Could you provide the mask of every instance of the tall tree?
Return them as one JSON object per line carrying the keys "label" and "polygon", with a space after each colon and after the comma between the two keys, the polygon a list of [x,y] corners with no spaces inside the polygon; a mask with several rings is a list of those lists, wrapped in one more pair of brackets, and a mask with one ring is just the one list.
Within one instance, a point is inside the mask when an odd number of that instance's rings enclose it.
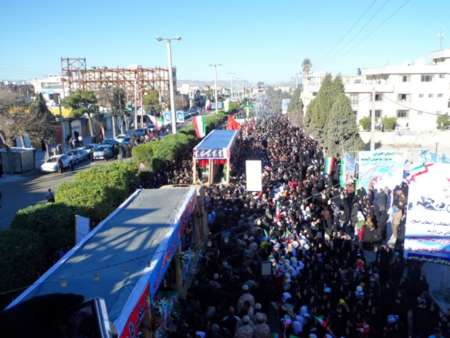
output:
{"label": "tall tree", "polygon": [[270,111],[274,113],[281,113],[281,109],[282,109],[281,105],[282,99],[286,98],[290,98],[290,94],[280,91],[282,90],[276,90],[271,86],[267,86],[265,91],[269,106]]}
{"label": "tall tree", "polygon": [[126,94],[123,88],[121,88],[117,87],[113,89],[113,92],[111,104],[112,119],[113,125],[113,132],[115,137],[116,125],[116,118],[120,118],[120,132],[123,133],[123,125],[125,121],[125,112],[126,98]]}
{"label": "tall tree", "polygon": [[330,114],[327,120],[327,124],[325,130],[324,144],[326,147],[329,155],[334,156],[339,153],[342,154],[345,152],[354,152],[361,149],[363,145],[363,143],[359,135],[359,133],[355,115],[351,107],[350,101],[343,92],[337,94],[336,98],[331,109]]}
{"label": "tall tree", "polygon": [[180,94],[176,94],[175,97],[175,109],[178,110],[187,110],[189,107],[189,99],[187,95]]}
{"label": "tall tree", "polygon": [[341,80],[333,81],[331,74],[326,74],[317,95],[310,103],[307,109],[305,119],[305,125],[309,132],[322,141],[323,137],[328,116],[337,94],[338,83]]}
{"label": "tall tree", "polygon": [[62,100],[63,107],[71,108],[72,112],[72,116],[76,118],[85,115],[88,117],[89,123],[89,127],[91,136],[94,136],[93,119],[97,117],[99,111],[97,103],[97,98],[94,92],[92,91],[76,90],[70,95]]}
{"label": "tall tree", "polygon": [[16,136],[22,136],[27,133],[34,144],[39,144],[41,139],[48,141],[53,140],[56,131],[52,128],[56,121],[54,117],[48,109],[42,94],[38,94],[30,104],[26,103],[26,100],[17,97],[2,101],[2,106],[0,110],[0,130],[3,139],[4,145],[12,145],[13,141]]}
{"label": "tall tree", "polygon": [[152,114],[156,114],[160,112],[161,110],[159,91],[152,89],[148,91],[147,91],[143,98],[144,110]]}
{"label": "tall tree", "polygon": [[205,99],[201,94],[200,90],[197,90],[194,95],[194,106],[199,108],[203,108],[205,105]]}
{"label": "tall tree", "polygon": [[306,78],[309,78],[310,73],[312,69],[312,64],[310,59],[309,58],[305,58],[302,63],[302,67],[303,73]]}
{"label": "tall tree", "polygon": [[301,88],[299,87],[297,88],[296,88],[293,94],[289,103],[288,110],[288,117],[292,124],[299,127],[303,124],[303,102],[301,98]]}
{"label": "tall tree", "polygon": [[41,93],[39,93],[35,98],[30,107],[31,120],[29,120],[27,131],[31,139],[36,142],[41,139],[49,141],[55,137],[55,132],[52,127],[56,122],[55,117],[51,114]]}

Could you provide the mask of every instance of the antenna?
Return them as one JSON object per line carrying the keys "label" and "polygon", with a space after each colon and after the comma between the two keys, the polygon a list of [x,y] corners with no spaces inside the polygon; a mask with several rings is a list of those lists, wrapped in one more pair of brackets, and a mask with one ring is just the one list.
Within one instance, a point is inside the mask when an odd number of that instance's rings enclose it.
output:
{"label": "antenna", "polygon": [[445,34],[443,32],[439,32],[437,35],[437,36],[439,40],[439,49],[442,50],[442,44],[445,37]]}

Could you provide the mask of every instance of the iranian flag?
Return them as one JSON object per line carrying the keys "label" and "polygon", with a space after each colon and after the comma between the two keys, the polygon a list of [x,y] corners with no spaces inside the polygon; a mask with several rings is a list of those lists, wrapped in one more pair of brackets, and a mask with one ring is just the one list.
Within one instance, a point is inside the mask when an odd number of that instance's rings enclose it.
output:
{"label": "iranian flag", "polygon": [[150,119],[153,125],[155,126],[156,130],[160,130],[162,127],[164,123],[162,122],[164,122],[162,117],[157,117],[153,115],[150,115]]}
{"label": "iranian flag", "polygon": [[193,122],[197,138],[203,138],[206,134],[206,128],[205,117],[203,116],[198,115],[193,118]]}
{"label": "iranian flag", "polygon": [[325,158],[325,162],[324,173],[329,176],[330,176],[334,168],[335,162],[335,158],[333,157],[327,157]]}

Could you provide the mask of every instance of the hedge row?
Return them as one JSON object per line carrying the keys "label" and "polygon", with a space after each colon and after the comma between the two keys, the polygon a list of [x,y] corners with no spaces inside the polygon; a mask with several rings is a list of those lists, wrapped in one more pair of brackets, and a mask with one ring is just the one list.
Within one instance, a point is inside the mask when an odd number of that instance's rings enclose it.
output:
{"label": "hedge row", "polygon": [[[168,163],[176,161],[179,156],[190,150],[197,142],[192,124],[180,129],[176,135],[168,135],[162,139],[144,144],[133,148],[133,160],[129,162],[115,162],[96,166],[76,174],[71,182],[61,184],[55,193],[56,203],[48,204],[39,204],[19,210],[16,215],[9,230],[0,231],[0,300],[0,309],[7,304],[26,286],[32,283],[62,255],[62,253],[74,245],[74,215],[79,214],[90,218],[93,224],[97,224],[122,203],[139,184],[137,163],[142,163],[149,168],[149,174],[159,170],[163,170]],[[226,113],[220,113],[206,118],[207,132],[225,121]]]}
{"label": "hedge row", "polygon": [[100,165],[93,167],[88,170],[77,173],[72,181],[61,184],[55,194],[56,202],[72,208],[76,213],[90,218],[93,223],[97,224],[125,200],[133,190],[135,190],[138,184],[137,177],[137,168],[134,162],[115,162],[108,164]]}
{"label": "hedge row", "polygon": [[[178,159],[188,151],[191,151],[193,147],[198,141],[196,137],[193,125],[189,124],[179,130],[177,134],[173,135],[167,135],[162,139],[147,143],[134,147],[132,151],[133,159],[136,163],[143,164],[146,171],[155,172],[165,169],[168,164],[172,163]],[[220,113],[206,117],[206,131],[208,132],[217,127],[224,122],[227,114],[223,112],[218,112]]]}

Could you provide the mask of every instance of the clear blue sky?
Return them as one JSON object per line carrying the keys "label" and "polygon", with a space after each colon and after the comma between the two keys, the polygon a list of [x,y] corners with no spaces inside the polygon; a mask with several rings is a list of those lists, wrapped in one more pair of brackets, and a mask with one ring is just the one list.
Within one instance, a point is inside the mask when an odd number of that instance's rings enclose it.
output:
{"label": "clear blue sky", "polygon": [[[262,80],[269,82],[290,80],[299,68],[303,58],[308,57],[312,60],[314,70],[354,73],[357,67],[368,67],[413,60],[438,48],[439,41],[436,35],[440,31],[445,32],[444,46],[450,47],[450,0],[342,0],[290,0],[229,0],[225,1],[153,0],[140,1],[90,0],[65,1],[43,0],[0,0],[0,79],[29,79],[36,76],[59,73],[59,60],[61,56],[86,57],[88,66],[125,66],[135,64],[147,66],[166,65],[167,59],[165,46],[155,41],[156,36],[182,36],[183,40],[173,45],[174,63],[178,69],[178,79],[211,80],[214,74],[207,64],[223,63],[218,76],[230,78],[226,73],[233,72],[238,77],[252,81]],[[356,23],[348,36],[339,44],[340,39]],[[391,18],[387,20],[403,3],[408,3]],[[366,15],[359,17],[368,8]]]}

